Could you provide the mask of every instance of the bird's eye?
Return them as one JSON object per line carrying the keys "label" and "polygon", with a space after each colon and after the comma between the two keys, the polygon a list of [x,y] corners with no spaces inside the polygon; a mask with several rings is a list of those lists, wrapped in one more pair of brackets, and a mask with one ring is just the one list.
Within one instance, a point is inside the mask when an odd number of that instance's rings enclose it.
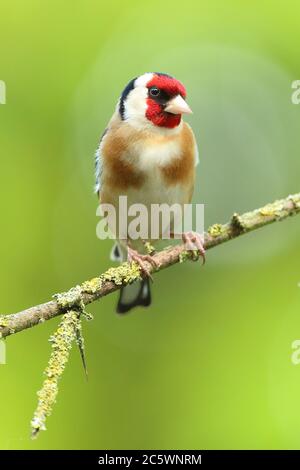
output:
{"label": "bird's eye", "polygon": [[156,87],[151,87],[149,91],[150,95],[154,97],[156,97],[160,95],[160,90]]}

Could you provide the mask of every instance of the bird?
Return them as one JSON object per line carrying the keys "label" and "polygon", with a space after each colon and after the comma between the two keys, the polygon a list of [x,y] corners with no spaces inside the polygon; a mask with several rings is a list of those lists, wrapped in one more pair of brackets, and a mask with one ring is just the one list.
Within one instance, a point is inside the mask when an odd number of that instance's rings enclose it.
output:
{"label": "bird", "polygon": [[[100,204],[109,204],[115,207],[117,214],[120,209],[120,196],[127,196],[128,206],[134,204],[144,204],[147,208],[153,204],[190,204],[194,189],[196,168],[199,160],[197,143],[191,127],[182,118],[183,114],[193,113],[186,100],[186,89],[182,83],[169,74],[158,72],[147,72],[132,79],[126,86],[121,94],[114,112],[101,138],[96,152],[95,161],[96,182],[95,191],[98,196]],[[116,311],[120,314],[126,313],[136,306],[148,307],[151,303],[150,281],[151,277],[148,266],[157,267],[157,263],[149,252],[144,253],[147,240],[133,240],[127,234],[121,239],[117,239],[111,253],[111,260],[122,262],[137,263],[143,276],[141,280],[121,288]],[[194,246],[205,263],[205,252],[200,234],[191,231],[181,234],[183,242],[188,246]]]}

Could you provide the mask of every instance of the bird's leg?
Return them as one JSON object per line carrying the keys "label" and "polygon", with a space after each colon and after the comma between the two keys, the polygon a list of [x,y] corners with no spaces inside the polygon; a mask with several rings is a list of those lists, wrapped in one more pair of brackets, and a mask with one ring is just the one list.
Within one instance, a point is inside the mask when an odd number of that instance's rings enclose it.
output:
{"label": "bird's leg", "polygon": [[182,239],[185,245],[187,251],[188,250],[196,250],[201,257],[202,259],[202,264],[205,264],[205,259],[206,261],[205,254],[205,250],[203,244],[203,240],[201,236],[201,235],[196,232],[191,231],[182,234]]}
{"label": "bird's leg", "polygon": [[158,263],[154,260],[150,254],[141,254],[136,250],[130,247],[130,245],[128,241],[127,243],[127,260],[129,263],[136,262],[140,267],[141,271],[145,276],[150,278],[152,281],[152,277],[149,269],[145,263],[146,261],[150,264],[156,269],[159,267]]}
{"label": "bird's leg", "polygon": [[[185,245],[186,250],[189,251],[194,251],[196,250],[201,257],[204,265],[206,260],[205,255],[205,249],[203,245],[203,240],[200,234],[196,232],[190,231],[188,232],[182,233],[182,239]],[[171,232],[171,238],[175,238],[175,234]]]}

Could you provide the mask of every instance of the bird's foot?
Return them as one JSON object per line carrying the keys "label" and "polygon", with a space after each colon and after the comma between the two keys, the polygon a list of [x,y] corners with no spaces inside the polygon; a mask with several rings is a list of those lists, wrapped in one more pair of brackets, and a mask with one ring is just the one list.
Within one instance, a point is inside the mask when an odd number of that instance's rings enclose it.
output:
{"label": "bird's foot", "polygon": [[137,251],[129,247],[127,247],[128,253],[127,259],[129,263],[136,262],[139,266],[143,275],[150,278],[152,281],[152,278],[151,273],[148,267],[145,263],[146,262],[150,264],[156,269],[160,266],[159,265],[151,255],[147,254],[141,254]]}
{"label": "bird's foot", "polygon": [[197,251],[199,256],[201,256],[202,260],[202,264],[204,265],[206,260],[205,255],[205,250],[203,244],[203,240],[200,234],[191,231],[182,234],[182,238],[185,245],[186,250],[189,251]]}

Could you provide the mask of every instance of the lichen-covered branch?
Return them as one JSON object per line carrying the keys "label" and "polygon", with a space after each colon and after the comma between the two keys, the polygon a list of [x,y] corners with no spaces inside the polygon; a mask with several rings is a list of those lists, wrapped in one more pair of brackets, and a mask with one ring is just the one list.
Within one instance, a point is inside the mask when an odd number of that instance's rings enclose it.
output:
{"label": "lichen-covered branch", "polygon": [[[242,235],[272,223],[283,220],[290,216],[300,213],[300,192],[269,204],[263,207],[240,215],[235,213],[227,224],[215,224],[209,228],[204,237],[204,245],[207,250]],[[99,276],[76,287],[77,292],[83,305],[89,304],[119,289],[124,285],[133,282],[142,276],[140,270],[136,264],[130,265],[125,263],[118,267],[112,268]],[[5,337],[36,325],[71,310],[73,306],[72,302],[64,305],[56,299],[51,301],[28,309],[15,314],[0,316],[0,337]],[[193,258],[193,252],[187,252],[182,244],[164,249],[153,256],[160,266],[158,271],[173,265]],[[153,266],[149,265],[149,271],[153,273]],[[67,294],[63,294],[65,300]]]}
{"label": "lichen-covered branch", "polygon": [[38,393],[38,405],[31,422],[32,438],[36,438],[40,430],[45,430],[46,418],[50,415],[58,393],[58,384],[66,366],[73,343],[76,341],[80,351],[85,371],[86,373],[86,364],[84,350],[84,340],[82,335],[81,316],[85,316],[88,320],[92,317],[85,311],[85,307],[82,301],[80,288],[76,287],[64,294],[58,294],[55,296],[58,304],[62,309],[68,309],[66,313],[64,314],[56,332],[49,338],[52,345],[52,350],[48,365],[44,373],[46,377],[44,381],[41,389]]}
{"label": "lichen-covered branch", "polygon": [[38,393],[38,405],[31,422],[32,433],[32,437],[36,437],[40,430],[46,430],[45,422],[47,417],[50,415],[58,393],[58,384],[59,380],[62,375],[69,358],[70,351],[73,343],[76,337],[76,333],[81,327],[80,323],[79,312],[75,310],[71,310],[64,314],[61,322],[57,330],[53,336],[51,336],[50,341],[52,344],[52,351],[48,365],[45,371],[46,378],[41,389]]}

